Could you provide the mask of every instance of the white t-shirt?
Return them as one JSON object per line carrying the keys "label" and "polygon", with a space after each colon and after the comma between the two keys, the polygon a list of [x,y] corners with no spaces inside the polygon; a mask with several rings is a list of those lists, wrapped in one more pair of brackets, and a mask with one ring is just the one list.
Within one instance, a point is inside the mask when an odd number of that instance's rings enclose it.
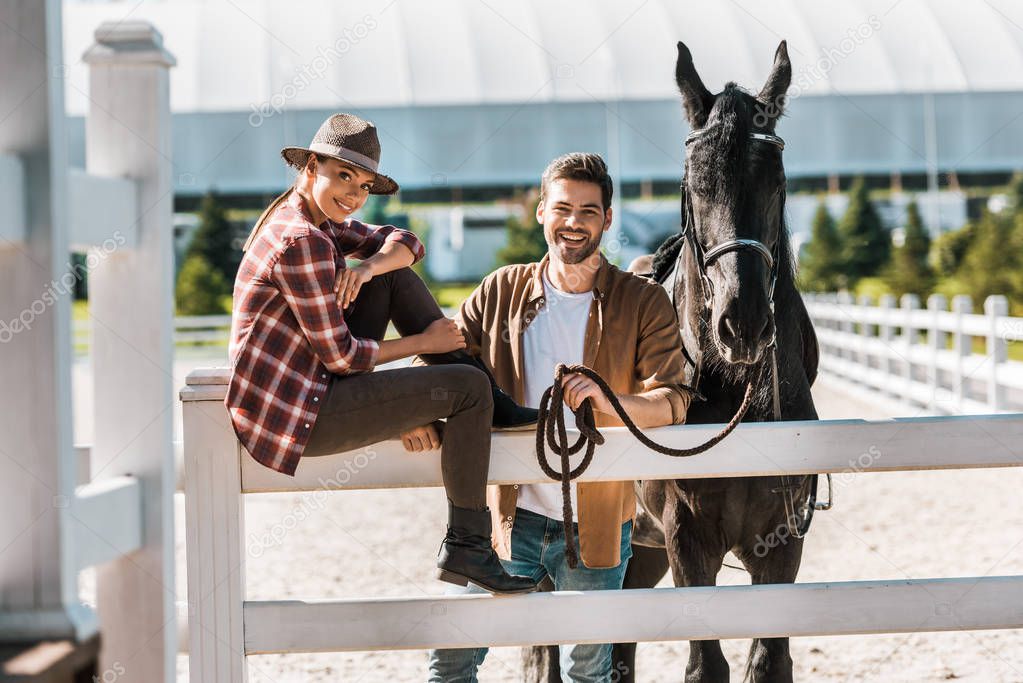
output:
{"label": "white t-shirt", "polygon": [[[543,282],[546,302],[530,325],[526,328],[523,338],[523,354],[525,375],[524,398],[527,407],[537,408],[544,391],[553,384],[555,368],[559,363],[572,364],[583,364],[585,333],[593,299],[593,292],[574,293],[562,292],[553,286],[544,271]],[[520,485],[517,506],[560,521],[563,516],[561,483]],[[575,416],[565,404],[565,422],[568,429],[575,429]],[[572,483],[571,490],[574,521],[578,521],[576,484]],[[553,467],[560,470],[559,459],[548,451],[549,460]],[[575,441],[570,432],[569,443]],[[578,459],[573,457],[573,465]]]}

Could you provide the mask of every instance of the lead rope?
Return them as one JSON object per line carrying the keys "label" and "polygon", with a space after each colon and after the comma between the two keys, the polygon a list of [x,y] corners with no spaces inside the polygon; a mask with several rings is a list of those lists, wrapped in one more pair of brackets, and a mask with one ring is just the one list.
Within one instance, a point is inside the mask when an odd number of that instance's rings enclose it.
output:
{"label": "lead rope", "polygon": [[[722,430],[702,444],[693,447],[676,449],[657,444],[642,433],[629,416],[612,390],[600,375],[587,366],[557,364],[554,384],[546,389],[540,401],[536,434],[536,452],[538,464],[547,476],[561,482],[567,562],[570,568],[577,568],[578,558],[572,524],[573,515],[569,483],[583,474],[591,463],[596,446],[606,442],[595,424],[591,402],[587,398],[574,412],[579,438],[569,447],[564,415],[564,402],[562,380],[564,375],[576,373],[588,377],[596,383],[628,430],[645,446],[661,454],[673,457],[687,457],[703,453],[719,443],[738,426],[751,404],[753,389],[752,381],[747,386],[743,400],[736,413]],[[546,449],[547,444],[560,458],[560,472],[549,465]],[[581,463],[574,469],[570,469],[569,456],[579,452],[585,445],[586,451]],[[703,398],[694,388],[683,386],[694,397]]]}

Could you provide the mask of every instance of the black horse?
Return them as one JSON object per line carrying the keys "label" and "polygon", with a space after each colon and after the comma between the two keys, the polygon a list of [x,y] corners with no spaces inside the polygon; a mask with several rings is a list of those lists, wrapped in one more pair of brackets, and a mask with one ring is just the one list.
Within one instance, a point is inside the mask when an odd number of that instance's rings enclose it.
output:
{"label": "black horse", "polygon": [[[673,289],[684,346],[696,386],[707,400],[690,405],[687,423],[726,423],[737,412],[749,382],[755,388],[754,400],[743,421],[817,419],[810,389],[817,373],[818,345],[811,322],[796,287],[793,257],[784,219],[785,185],[781,139],[774,134],[792,74],[785,41],[778,46],[770,76],[756,97],[730,82],[716,95],[707,90],[696,71],[689,49],[679,42],[676,78],[692,133],[687,138],[682,214],[684,230],[664,243],[649,263],[659,282],[677,268]],[[803,540],[793,532],[812,512],[816,477],[758,477],[654,481],[641,482],[641,501],[648,514],[638,518],[625,588],[648,588],[656,584],[670,567],[676,586],[713,586],[727,551],[733,551],[751,575],[753,584],[793,583],[800,564]],[[746,666],[746,678],[753,681],[792,681],[792,667],[787,638],[754,639]],[[685,681],[729,681],[729,669],[717,640],[691,641]],[[557,657],[548,649],[534,648],[526,655],[528,680],[557,681]],[[616,681],[635,681],[635,644],[615,645],[614,666]],[[772,354],[776,354],[780,416],[775,414]]]}

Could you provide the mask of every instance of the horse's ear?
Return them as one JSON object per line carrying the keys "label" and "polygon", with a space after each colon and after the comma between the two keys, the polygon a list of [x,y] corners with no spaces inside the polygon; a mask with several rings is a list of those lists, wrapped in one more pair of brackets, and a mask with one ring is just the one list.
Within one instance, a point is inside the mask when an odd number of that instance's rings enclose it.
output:
{"label": "horse's ear", "polygon": [[764,86],[758,94],[756,98],[760,103],[769,108],[770,118],[774,119],[781,115],[785,102],[785,95],[791,82],[792,71],[787,49],[787,44],[784,39],[779,45],[776,51],[772,68]]}
{"label": "horse's ear", "polygon": [[688,48],[681,41],[677,43],[678,53],[676,68],[676,82],[682,97],[685,110],[691,129],[703,128],[714,102],[714,97],[703,84],[694,66],[692,56]]}

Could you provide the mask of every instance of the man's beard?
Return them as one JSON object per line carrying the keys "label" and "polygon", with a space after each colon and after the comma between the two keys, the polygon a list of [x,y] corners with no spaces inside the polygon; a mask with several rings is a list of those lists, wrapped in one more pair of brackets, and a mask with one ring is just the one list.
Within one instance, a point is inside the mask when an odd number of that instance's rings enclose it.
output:
{"label": "man's beard", "polygon": [[583,262],[595,253],[599,247],[601,240],[601,235],[591,238],[583,233],[563,231],[575,235],[583,234],[588,240],[573,248],[566,247],[558,238],[561,233],[556,233],[554,239],[554,244],[548,246],[553,246],[559,258],[563,263],[571,265],[577,264]]}

